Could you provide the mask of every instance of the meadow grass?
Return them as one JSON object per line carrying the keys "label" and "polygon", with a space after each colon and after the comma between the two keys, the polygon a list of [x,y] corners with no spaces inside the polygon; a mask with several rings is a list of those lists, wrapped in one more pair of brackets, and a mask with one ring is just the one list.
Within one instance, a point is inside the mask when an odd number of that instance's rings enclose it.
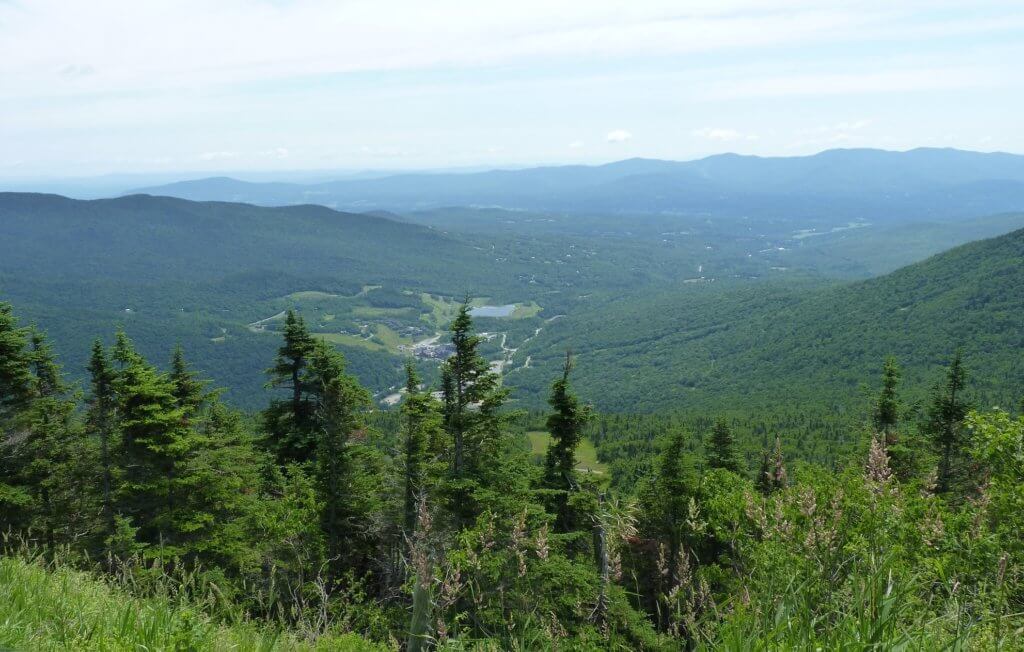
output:
{"label": "meadow grass", "polygon": [[130,595],[85,572],[57,564],[48,564],[12,557],[0,557],[0,650],[211,650],[274,650],[340,650],[345,651],[384,650],[354,635],[324,636],[314,642],[301,639],[294,634],[248,623],[228,625],[217,624],[190,605],[165,598],[141,598]]}
{"label": "meadow grass", "polygon": [[[590,472],[600,474],[607,474],[609,470],[606,464],[598,460],[595,446],[590,440],[583,438],[576,452],[577,471]],[[527,435],[530,442],[532,455],[544,457],[552,437],[545,431],[528,431]]]}

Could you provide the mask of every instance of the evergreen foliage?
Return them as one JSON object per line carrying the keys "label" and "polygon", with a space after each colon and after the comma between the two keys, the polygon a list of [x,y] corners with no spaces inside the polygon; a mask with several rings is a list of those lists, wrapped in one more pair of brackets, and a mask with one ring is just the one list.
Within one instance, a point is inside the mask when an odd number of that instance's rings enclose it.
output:
{"label": "evergreen foliage", "polygon": [[[0,644],[56,647],[51,623],[63,623],[62,644],[79,648],[139,645],[216,649],[222,645],[258,645],[266,649],[372,649],[406,643],[408,649],[555,649],[596,650],[763,649],[1014,649],[1022,627],[1024,420],[1003,410],[972,410],[964,363],[958,354],[919,419],[900,397],[896,361],[886,360],[880,394],[860,415],[859,446],[836,450],[826,465],[790,453],[800,448],[787,429],[813,418],[780,413],[695,419],[681,415],[594,415],[570,387],[571,357],[552,383],[549,413],[519,414],[505,408],[507,393],[480,354],[482,342],[464,304],[452,327],[453,353],[440,380],[440,401],[408,364],[403,405],[396,412],[374,412],[369,394],[347,370],[345,358],[326,342],[308,340],[296,315],[271,375],[271,384],[292,390],[261,415],[244,415],[225,406],[178,349],[166,374],[147,362],[122,331],[110,352],[99,341],[92,346],[85,402],[69,387],[45,337],[21,328],[9,310],[0,311],[7,391],[0,449],[0,527],[5,532],[0,571]],[[166,613],[161,622],[118,626],[78,596],[107,608],[123,603],[124,614]],[[534,464],[526,452],[526,432],[543,424],[552,438],[545,458]],[[594,443],[611,477],[579,471],[582,442]],[[766,449],[759,474],[749,478],[751,443],[761,436]],[[900,472],[893,449],[930,441]],[[813,416],[838,432],[846,423]],[[40,609],[62,614],[45,626]],[[114,589],[72,568],[93,572]]]}

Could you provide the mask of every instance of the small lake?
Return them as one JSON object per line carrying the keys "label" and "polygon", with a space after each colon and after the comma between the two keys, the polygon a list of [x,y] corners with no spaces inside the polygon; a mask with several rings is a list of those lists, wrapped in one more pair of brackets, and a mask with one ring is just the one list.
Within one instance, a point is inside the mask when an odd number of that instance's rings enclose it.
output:
{"label": "small lake", "polygon": [[469,314],[474,317],[507,317],[512,315],[516,307],[514,303],[509,305],[493,306],[478,306],[470,309]]}

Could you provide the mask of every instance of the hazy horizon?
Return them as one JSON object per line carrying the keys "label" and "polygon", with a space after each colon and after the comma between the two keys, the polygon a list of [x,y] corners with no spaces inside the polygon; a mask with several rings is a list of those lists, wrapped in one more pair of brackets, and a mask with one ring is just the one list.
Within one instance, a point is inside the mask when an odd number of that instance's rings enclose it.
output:
{"label": "hazy horizon", "polygon": [[213,5],[191,1],[124,4],[111,0],[82,4],[34,0],[0,3],[0,179],[78,178],[130,173],[161,174],[460,169],[601,163],[635,157],[688,160],[726,151],[758,155],[803,155],[838,147],[870,147],[899,150],[933,147],[1024,152],[1018,115],[1024,103],[1024,70],[1011,62],[1024,60],[1024,9],[1016,2],[987,0],[964,7],[948,2],[855,0],[828,7],[802,0],[675,3],[652,0],[623,8],[611,2],[441,4],[233,0]]}

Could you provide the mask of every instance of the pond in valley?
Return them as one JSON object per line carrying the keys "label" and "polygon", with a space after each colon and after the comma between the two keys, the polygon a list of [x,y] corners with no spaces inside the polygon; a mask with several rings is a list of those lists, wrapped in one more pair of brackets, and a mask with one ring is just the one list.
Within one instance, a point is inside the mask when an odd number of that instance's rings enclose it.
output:
{"label": "pond in valley", "polygon": [[509,304],[498,306],[479,306],[471,308],[469,312],[472,317],[510,317],[515,310],[516,304]]}

